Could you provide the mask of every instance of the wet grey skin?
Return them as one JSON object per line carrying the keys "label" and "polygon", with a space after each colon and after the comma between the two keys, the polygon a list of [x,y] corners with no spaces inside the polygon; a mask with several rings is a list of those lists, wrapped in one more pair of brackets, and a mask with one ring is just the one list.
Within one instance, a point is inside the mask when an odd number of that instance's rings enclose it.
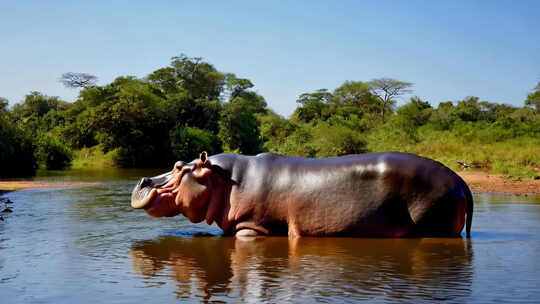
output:
{"label": "wet grey skin", "polygon": [[[132,192],[132,208],[144,208],[152,216],[173,216],[181,213],[195,223],[205,219],[210,225],[213,221],[228,235],[249,235],[331,236],[394,237],[440,236],[459,236],[464,227],[470,237],[473,208],[472,195],[466,183],[454,172],[437,161],[407,153],[387,152],[318,159],[298,157],[288,157],[271,153],[265,153],[254,156],[219,154],[208,157],[204,156],[189,163],[178,162],[173,171],[151,178],[142,178]],[[158,194],[170,190],[163,189],[165,184],[167,189],[177,187],[171,194],[174,198],[162,199]],[[155,215],[148,211],[153,208],[164,212]],[[173,209],[182,206],[181,212]]]}

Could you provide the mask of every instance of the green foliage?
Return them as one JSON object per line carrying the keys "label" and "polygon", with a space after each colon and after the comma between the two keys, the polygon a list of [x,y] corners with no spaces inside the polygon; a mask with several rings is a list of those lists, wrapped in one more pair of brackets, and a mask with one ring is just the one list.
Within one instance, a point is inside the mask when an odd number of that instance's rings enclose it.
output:
{"label": "green foliage", "polygon": [[358,154],[366,152],[366,145],[361,134],[341,125],[331,125],[327,123],[321,123],[313,128],[314,147],[316,151],[316,157],[332,157],[350,154]]}
{"label": "green foliage", "polygon": [[535,109],[536,113],[540,113],[540,89],[538,89],[540,86],[540,81],[539,84],[537,87],[536,91],[532,93],[530,93],[525,101],[525,105],[531,107]]}
{"label": "green foliage", "polygon": [[293,123],[270,110],[265,114],[256,114],[256,117],[260,126],[260,132],[261,138],[264,143],[264,150],[275,151],[279,147],[283,145],[288,137],[295,131],[296,127]]}
{"label": "green foliage", "polygon": [[370,91],[369,86],[365,83],[358,81],[346,81],[339,87],[334,90],[333,95],[332,101],[337,104],[346,105],[355,105],[359,106],[376,107],[376,104]]}
{"label": "green foliage", "polygon": [[221,144],[215,135],[208,131],[197,128],[193,128],[188,126],[182,126],[178,125],[170,132],[172,152],[177,159],[188,160],[196,158],[202,151],[206,151],[211,155],[221,152]]}
{"label": "green foliage", "polygon": [[397,114],[391,123],[406,133],[412,138],[416,140],[417,138],[417,128],[427,123],[432,113],[432,108],[428,102],[424,101],[417,97],[413,97],[408,104],[402,106],[397,110]]}
{"label": "green foliage", "polygon": [[413,83],[400,81],[390,78],[380,78],[369,81],[367,84],[369,87],[371,93],[376,96],[379,102],[379,107],[381,115],[381,120],[384,124],[385,120],[385,116],[388,113],[392,114],[396,103],[396,98],[405,94],[411,93],[412,92],[410,88],[413,86]]}
{"label": "green foliage", "polygon": [[308,124],[297,125],[294,132],[284,139],[283,144],[278,146],[273,147],[268,150],[275,152],[286,155],[295,156],[312,157],[316,157],[318,152],[314,142],[314,136],[312,132],[312,126]]}
{"label": "green foliage", "polygon": [[221,119],[219,122],[219,132],[218,137],[223,142],[224,150],[229,151],[237,150],[241,153],[246,154],[256,154],[262,151],[262,141],[260,137],[258,122],[254,114],[253,109],[248,101],[240,97],[234,99],[230,102],[224,105]]}
{"label": "green foliage", "polygon": [[429,124],[436,130],[449,130],[451,129],[456,118],[454,114],[455,108],[452,103],[453,102],[447,101],[449,102],[441,102],[438,107],[438,108],[433,111],[432,112],[429,120]]}
{"label": "green foliage", "polygon": [[104,153],[102,147],[98,145],[88,148],[82,148],[78,150],[74,151],[73,156],[72,164],[71,168],[76,169],[99,169],[115,167],[117,166],[118,152],[115,150]]}
{"label": "green foliage", "polygon": [[37,159],[43,163],[48,170],[59,170],[63,169],[67,167],[71,164],[72,156],[71,150],[67,146],[63,144],[55,138],[47,134],[42,134],[37,141],[37,148],[36,153]]}
{"label": "green foliage", "polygon": [[2,97],[0,97],[0,115],[6,115],[8,108],[8,100]]}
{"label": "green foliage", "polygon": [[172,73],[175,77],[176,83],[186,90],[189,94],[191,98],[197,99],[201,98],[211,100],[217,100],[223,89],[225,75],[217,71],[214,66],[204,61],[199,57],[190,58],[183,54],[172,58],[171,66],[173,70]]}
{"label": "green foliage", "polygon": [[35,150],[35,146],[32,141],[32,138],[15,124],[10,114],[6,110],[7,100],[0,98],[0,177],[11,177],[28,176],[33,175],[37,167],[37,162],[34,154]]}
{"label": "green foliage", "polygon": [[254,85],[250,80],[219,71],[211,64],[198,57],[182,55],[172,58],[169,66],[155,70],[143,79],[124,75],[103,86],[83,85],[76,102],[70,103],[33,91],[10,110],[7,101],[0,98],[0,163],[3,169],[1,176],[33,174],[38,162],[51,169],[65,168],[72,162],[72,168],[119,166],[124,167],[168,167],[177,159],[192,160],[203,150],[213,154],[223,151],[248,154],[270,151],[288,155],[312,157],[330,157],[368,152],[389,151],[411,152],[434,158],[455,169],[455,160],[481,163],[490,171],[536,177],[540,171],[540,115],[538,111],[540,83],[527,98],[522,108],[482,101],[477,97],[467,97],[462,100],[443,102],[435,107],[415,96],[394,112],[397,99],[411,92],[412,83],[381,77],[368,82],[347,81],[332,91],[324,89],[299,95],[297,108],[289,120],[268,109],[265,98],[253,90]]}
{"label": "green foliage", "polygon": [[326,120],[331,114],[331,107],[329,104],[333,98],[333,95],[325,89],[320,89],[315,92],[311,93],[307,93],[301,94],[296,102],[302,105],[297,108],[293,114],[294,119],[300,122],[308,122],[320,120]]}
{"label": "green foliage", "polygon": [[[288,125],[284,121],[279,122],[274,119],[274,123],[278,123],[286,126],[288,130],[280,135],[280,140],[273,139],[265,142],[265,147],[271,151],[287,155],[311,157],[332,157],[350,154],[357,154],[366,152],[366,145],[362,134],[342,125],[332,125],[326,122],[320,122],[314,126],[310,124]],[[270,127],[265,123],[265,128]]]}
{"label": "green foliage", "polygon": [[249,79],[237,78],[235,74],[230,73],[225,75],[225,85],[229,93],[229,100],[232,100],[238,97],[242,97],[241,95],[254,86],[252,82]]}
{"label": "green foliage", "polygon": [[473,122],[483,120],[488,120],[487,117],[489,113],[487,111],[483,111],[478,97],[468,97],[463,100],[458,102],[457,106],[456,106],[454,115],[458,118],[463,121],[469,121]]}

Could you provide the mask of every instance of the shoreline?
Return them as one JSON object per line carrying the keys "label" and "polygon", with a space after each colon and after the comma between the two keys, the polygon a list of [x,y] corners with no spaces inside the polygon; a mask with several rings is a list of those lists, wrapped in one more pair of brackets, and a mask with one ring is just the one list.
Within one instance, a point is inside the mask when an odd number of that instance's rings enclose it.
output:
{"label": "shoreline", "polygon": [[14,180],[10,181],[8,180],[4,180],[0,182],[0,195],[2,195],[10,192],[28,189],[53,188],[62,188],[81,187],[94,186],[102,183],[97,182],[52,182],[30,181],[18,181]]}
{"label": "shoreline", "polygon": [[[489,193],[512,194],[520,195],[525,194],[540,194],[540,180],[522,178],[512,179],[500,174],[496,174],[479,171],[460,171],[456,172],[468,185],[471,190],[474,194]],[[13,191],[29,189],[65,187],[82,187],[99,185],[101,183],[77,182],[52,182],[30,181],[11,181],[5,180],[0,182],[0,195]]]}
{"label": "shoreline", "polygon": [[531,194],[540,194],[540,180],[527,178],[510,178],[500,174],[489,173],[480,171],[458,171],[457,174],[467,183],[473,194],[490,193],[522,195]]}

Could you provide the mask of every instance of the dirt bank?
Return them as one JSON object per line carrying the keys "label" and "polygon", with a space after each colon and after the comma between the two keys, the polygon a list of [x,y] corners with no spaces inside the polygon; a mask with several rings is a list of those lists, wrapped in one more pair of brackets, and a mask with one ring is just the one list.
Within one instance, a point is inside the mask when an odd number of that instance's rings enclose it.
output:
{"label": "dirt bank", "polygon": [[100,183],[76,182],[75,183],[71,182],[51,182],[29,181],[0,181],[0,194],[7,192],[25,189],[38,188],[54,188],[63,187],[61,188],[70,187],[83,187],[99,185]]}
{"label": "dirt bank", "polygon": [[462,172],[457,172],[465,181],[469,186],[473,193],[498,193],[521,194],[540,194],[540,180],[520,178],[517,179],[505,177],[504,175],[481,172],[461,171]]}

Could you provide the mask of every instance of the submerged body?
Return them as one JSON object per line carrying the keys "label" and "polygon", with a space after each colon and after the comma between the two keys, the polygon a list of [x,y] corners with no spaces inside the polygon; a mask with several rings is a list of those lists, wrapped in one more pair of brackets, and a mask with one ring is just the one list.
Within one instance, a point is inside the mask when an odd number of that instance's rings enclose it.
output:
{"label": "submerged body", "polygon": [[412,236],[459,236],[467,221],[467,236],[470,232],[473,204],[469,188],[459,176],[438,162],[411,154],[390,152],[356,155],[322,159],[287,157],[270,153],[249,156],[221,154],[199,159],[189,163],[178,162],[172,171],[155,178],[144,178],[135,188],[132,195],[132,207],[143,208],[152,216],[172,216],[183,214],[193,222],[215,222],[226,234],[237,235],[341,236],[397,237]]}

